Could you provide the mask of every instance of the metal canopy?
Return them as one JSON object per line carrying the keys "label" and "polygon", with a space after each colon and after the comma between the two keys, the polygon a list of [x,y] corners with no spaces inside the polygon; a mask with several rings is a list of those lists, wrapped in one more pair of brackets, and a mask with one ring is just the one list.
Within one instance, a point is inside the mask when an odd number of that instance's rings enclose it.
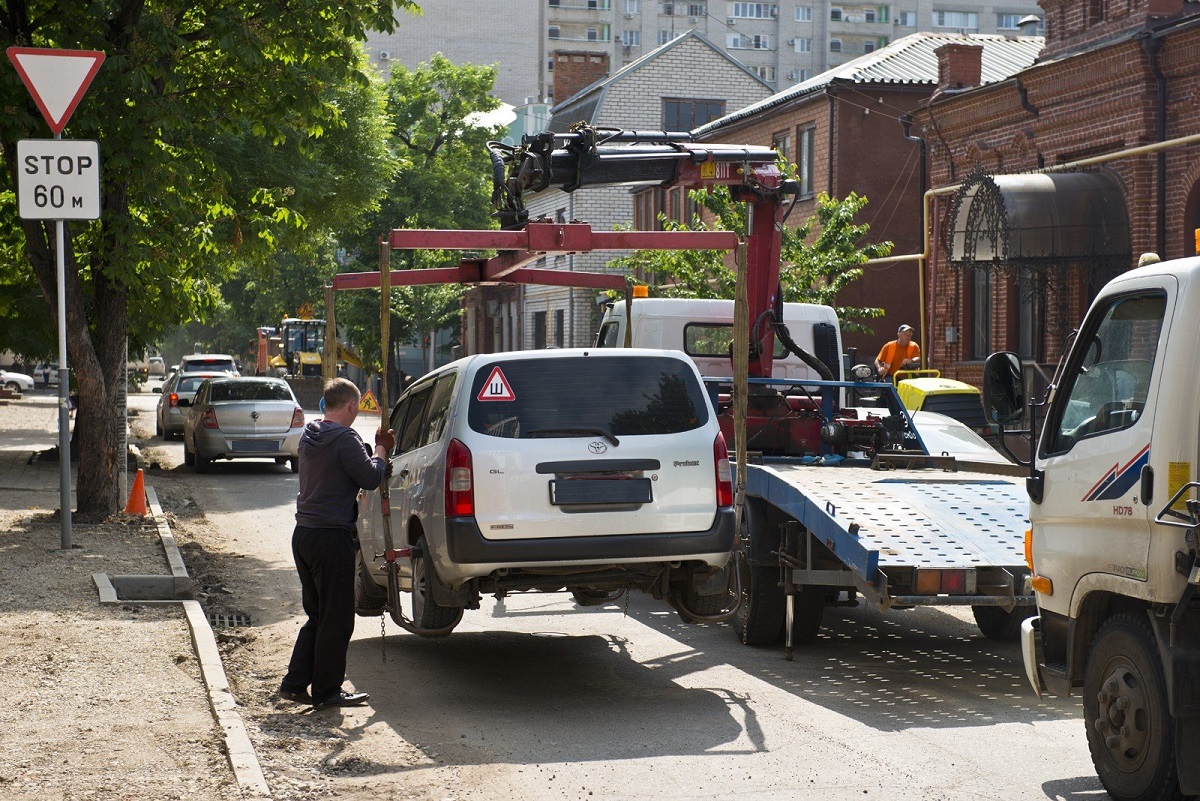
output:
{"label": "metal canopy", "polygon": [[1095,269],[1107,263],[1128,266],[1131,256],[1129,217],[1121,182],[1109,172],[1089,172],[989,175],[980,171],[971,174],[955,196],[949,219],[947,242],[949,261],[955,267],[1013,272],[1080,265]]}

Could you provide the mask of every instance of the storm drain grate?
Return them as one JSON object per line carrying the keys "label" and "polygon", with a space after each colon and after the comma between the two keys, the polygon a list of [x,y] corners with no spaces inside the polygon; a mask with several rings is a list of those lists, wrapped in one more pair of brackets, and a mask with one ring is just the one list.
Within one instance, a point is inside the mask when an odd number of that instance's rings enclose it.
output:
{"label": "storm drain grate", "polygon": [[225,629],[247,627],[251,625],[251,621],[248,614],[237,612],[230,612],[210,611],[207,616],[210,623],[215,629]]}

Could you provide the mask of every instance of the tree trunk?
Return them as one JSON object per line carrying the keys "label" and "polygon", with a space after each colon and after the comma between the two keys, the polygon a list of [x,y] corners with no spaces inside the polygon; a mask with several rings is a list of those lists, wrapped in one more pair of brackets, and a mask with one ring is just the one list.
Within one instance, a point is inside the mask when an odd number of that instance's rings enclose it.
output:
{"label": "tree trunk", "polygon": [[[127,288],[95,267],[89,271],[91,293],[85,295],[68,223],[65,239],[65,285],[68,364],[78,392],[74,440],[79,446],[72,456],[77,465],[76,494],[76,513],[84,521],[102,521],[122,508],[119,493],[120,444],[127,413],[121,403],[120,383],[124,376],[125,339],[127,331]],[[22,220],[26,253],[53,319],[57,322],[57,274],[55,221]],[[121,215],[125,210],[122,197],[106,193],[105,214]],[[99,249],[115,260],[121,251],[112,249],[111,241]],[[95,321],[94,338],[87,319],[89,308]]]}

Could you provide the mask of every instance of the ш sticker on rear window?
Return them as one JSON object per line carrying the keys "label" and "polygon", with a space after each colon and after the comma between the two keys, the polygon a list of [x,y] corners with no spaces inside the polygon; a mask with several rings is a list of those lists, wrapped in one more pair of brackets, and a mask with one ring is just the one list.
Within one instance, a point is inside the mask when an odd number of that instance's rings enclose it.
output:
{"label": "\u0448 sticker on rear window", "polygon": [[480,401],[512,401],[516,399],[510,384],[499,366],[495,366],[476,398]]}

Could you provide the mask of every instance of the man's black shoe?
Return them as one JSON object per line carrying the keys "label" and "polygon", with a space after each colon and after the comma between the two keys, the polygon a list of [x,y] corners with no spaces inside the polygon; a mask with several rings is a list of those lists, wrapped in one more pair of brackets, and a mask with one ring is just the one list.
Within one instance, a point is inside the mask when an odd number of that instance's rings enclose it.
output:
{"label": "man's black shoe", "polygon": [[301,704],[312,704],[312,699],[308,692],[303,690],[299,691],[288,690],[281,688],[278,693],[280,697],[285,700]]}
{"label": "man's black shoe", "polygon": [[369,700],[369,695],[364,692],[356,692],[350,693],[343,691],[339,691],[333,695],[321,700],[313,702],[313,706],[314,710],[320,710],[332,707],[337,707],[356,706],[364,704]]}

